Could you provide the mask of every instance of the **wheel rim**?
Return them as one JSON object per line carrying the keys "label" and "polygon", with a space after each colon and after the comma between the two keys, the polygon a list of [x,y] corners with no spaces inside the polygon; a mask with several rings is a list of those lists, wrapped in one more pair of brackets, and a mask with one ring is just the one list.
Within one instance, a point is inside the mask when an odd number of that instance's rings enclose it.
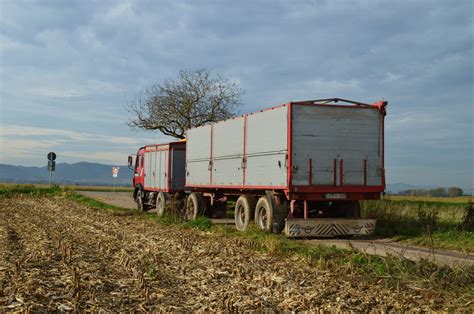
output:
{"label": "wheel rim", "polygon": [[159,198],[158,197],[157,204],[157,213],[160,217],[163,214],[164,210],[164,204],[163,199]]}
{"label": "wheel rim", "polygon": [[263,208],[262,215],[262,224],[265,229],[267,225],[268,216],[266,212],[266,210],[267,209]]}
{"label": "wheel rim", "polygon": [[141,209],[143,208],[143,204],[142,193],[140,190],[137,194],[137,200],[139,208]]}

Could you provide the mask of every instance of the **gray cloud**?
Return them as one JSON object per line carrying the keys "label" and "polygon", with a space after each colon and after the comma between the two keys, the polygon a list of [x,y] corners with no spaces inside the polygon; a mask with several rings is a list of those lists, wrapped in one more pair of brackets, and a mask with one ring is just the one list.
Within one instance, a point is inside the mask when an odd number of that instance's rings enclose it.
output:
{"label": "gray cloud", "polygon": [[[385,98],[390,102],[387,120],[387,169],[389,180],[421,184],[459,184],[472,187],[473,175],[473,5],[471,1],[298,1],[198,1],[2,1],[0,25],[1,77],[1,122],[47,128],[52,125],[59,129],[129,137],[144,137],[144,132],[133,133],[123,124],[128,117],[123,104],[145,86],[176,74],[179,69],[205,67],[237,80],[246,91],[244,112],[294,100],[334,97],[352,98],[367,102]],[[91,143],[90,149],[101,150],[100,145]]]}

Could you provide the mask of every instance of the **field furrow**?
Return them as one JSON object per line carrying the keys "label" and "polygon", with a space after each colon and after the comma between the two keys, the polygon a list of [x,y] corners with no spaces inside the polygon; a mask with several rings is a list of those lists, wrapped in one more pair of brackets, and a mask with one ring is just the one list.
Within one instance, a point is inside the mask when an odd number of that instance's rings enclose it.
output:
{"label": "field furrow", "polygon": [[250,244],[241,239],[214,235],[174,226],[159,224],[135,214],[116,215],[84,206],[63,197],[20,197],[0,198],[0,273],[1,277],[0,306],[3,310],[91,310],[95,311],[176,310],[296,310],[321,308],[345,310],[368,311],[376,309],[396,310],[417,309],[423,310],[462,306],[469,300],[449,293],[439,294],[428,289],[389,288],[384,284],[376,285],[347,269],[338,271],[317,267],[300,257],[288,257],[259,252],[248,248]]}

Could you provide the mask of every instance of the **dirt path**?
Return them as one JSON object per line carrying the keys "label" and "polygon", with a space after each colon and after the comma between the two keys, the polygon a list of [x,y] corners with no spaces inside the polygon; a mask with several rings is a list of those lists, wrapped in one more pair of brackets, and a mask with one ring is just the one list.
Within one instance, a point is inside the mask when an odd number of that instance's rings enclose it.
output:
{"label": "dirt path", "polygon": [[[331,239],[307,240],[310,243],[325,245],[348,249],[355,249],[362,252],[373,255],[385,256],[389,254],[406,258],[415,261],[423,259],[429,260],[441,265],[448,265],[452,266],[463,265],[474,265],[474,254],[470,254],[445,250],[431,250],[427,248],[404,244],[391,242],[383,239],[359,239],[355,238],[350,240]],[[126,208],[135,208],[136,206],[132,198],[132,194],[127,192],[117,192],[114,194],[110,192],[80,191],[79,193],[89,197],[94,198],[103,202]],[[216,220],[212,222],[217,223],[233,224],[233,220]]]}
{"label": "dirt path", "polygon": [[137,206],[133,199],[133,192],[114,192],[116,193],[111,192],[89,191],[77,191],[76,193],[98,200],[105,203],[124,208],[133,209],[137,208]]}
{"label": "dirt path", "polygon": [[33,311],[130,311],[221,310],[255,310],[260,309],[281,310],[316,309],[366,311],[375,310],[440,309],[465,305],[470,300],[450,293],[438,294],[428,288],[412,288],[389,289],[381,285],[371,285],[348,269],[337,273],[312,266],[302,259],[281,257],[250,251],[244,241],[231,238],[221,237],[172,226],[161,225],[137,215],[115,215],[83,206],[63,198],[38,198],[20,196],[13,198],[0,198],[0,311],[28,310]]}
{"label": "dirt path", "polygon": [[332,245],[341,248],[348,249],[352,249],[369,254],[374,255],[385,256],[390,255],[404,258],[415,261],[418,261],[423,259],[431,261],[439,265],[447,265],[455,267],[457,266],[474,265],[474,254],[463,253],[459,252],[425,248],[401,243],[396,243],[381,239],[368,240],[366,239],[353,239],[349,240],[335,239],[312,239],[306,241],[312,244]]}

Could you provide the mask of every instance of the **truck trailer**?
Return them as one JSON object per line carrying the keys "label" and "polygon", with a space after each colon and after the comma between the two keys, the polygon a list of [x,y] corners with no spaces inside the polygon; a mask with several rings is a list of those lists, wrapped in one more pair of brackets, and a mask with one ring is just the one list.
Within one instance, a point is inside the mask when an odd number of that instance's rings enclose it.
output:
{"label": "truck trailer", "polygon": [[[381,101],[371,104],[336,98],[292,102],[207,125],[187,130],[186,141],[146,146],[139,149],[136,157],[134,182],[136,203],[144,210],[156,207],[158,215],[162,215],[171,194],[185,203],[185,219],[194,219],[201,215],[215,216],[225,211],[228,201],[235,201],[234,219],[237,230],[245,232],[253,221],[260,230],[277,233],[283,231],[289,237],[329,237],[373,234],[375,226],[375,219],[361,219],[359,200],[379,199],[385,188],[384,151],[384,120],[387,102]],[[165,162],[149,155],[159,147],[168,153]],[[185,156],[185,160],[175,157],[173,152],[178,148]],[[156,184],[149,176],[163,178],[164,185]]]}

